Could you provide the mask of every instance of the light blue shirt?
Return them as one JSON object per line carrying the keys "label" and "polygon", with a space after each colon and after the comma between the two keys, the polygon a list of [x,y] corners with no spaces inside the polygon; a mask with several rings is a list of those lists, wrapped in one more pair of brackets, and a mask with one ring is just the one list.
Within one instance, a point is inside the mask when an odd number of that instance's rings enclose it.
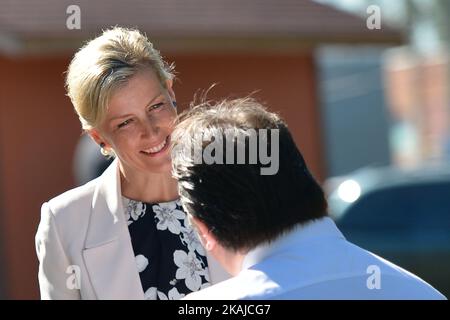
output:
{"label": "light blue shirt", "polygon": [[446,299],[443,295],[420,278],[380,257],[347,241],[331,219],[327,217],[300,226],[268,245],[262,245],[249,252],[244,259],[242,269],[237,276],[200,291],[188,295],[184,299],[207,300],[223,299],[227,300],[246,299],[365,299]]}

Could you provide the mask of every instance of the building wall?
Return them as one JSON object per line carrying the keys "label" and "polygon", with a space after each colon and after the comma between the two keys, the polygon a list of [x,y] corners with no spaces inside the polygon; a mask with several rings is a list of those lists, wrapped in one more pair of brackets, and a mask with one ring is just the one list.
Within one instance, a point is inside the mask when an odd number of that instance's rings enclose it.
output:
{"label": "building wall", "polygon": [[411,167],[419,164],[434,163],[448,163],[450,159],[450,88],[448,72],[450,71],[448,59],[445,55],[439,54],[424,56],[420,56],[413,52],[404,49],[392,51],[387,57],[385,72],[387,95],[390,110],[393,120],[392,132],[402,139],[393,139],[393,158],[396,165],[403,167]]}
{"label": "building wall", "polygon": [[320,180],[324,178],[324,166],[322,158],[320,120],[317,98],[316,78],[313,54],[309,53],[291,55],[268,55],[264,56],[244,55],[212,55],[178,56],[174,59],[180,80],[176,85],[178,95],[177,99],[184,105],[192,100],[192,95],[198,88],[207,89],[214,83],[218,83],[208,96],[213,98],[222,97],[241,97],[259,90],[254,96],[268,105],[272,111],[278,112],[286,121],[311,170]]}
{"label": "building wall", "polygon": [[2,237],[5,257],[1,259],[6,271],[7,298],[37,298],[37,261],[34,251],[34,237],[40,217],[40,206],[46,200],[71,187],[73,183],[71,172],[71,159],[74,145],[79,137],[80,129],[71,107],[69,99],[64,94],[63,72],[68,62],[67,58],[30,59],[12,60],[0,59],[0,68],[2,75],[0,82],[1,93],[0,122],[0,152],[2,156],[0,173],[3,193],[2,224],[1,237]]}
{"label": "building wall", "polygon": [[[43,202],[74,186],[72,171],[74,149],[81,132],[78,120],[64,91],[64,73],[70,58],[66,57],[27,58],[13,59],[0,58],[0,70],[2,70],[0,104],[0,187],[2,200],[0,204],[0,244],[3,248],[2,264],[6,288],[6,297],[12,299],[34,299],[39,297],[38,291],[37,272],[38,263],[35,254],[34,237],[40,218],[40,207]],[[185,106],[192,100],[193,93],[199,88],[207,88],[214,82],[220,83],[208,97],[240,96],[248,94],[255,90],[261,90],[254,96],[265,101],[285,118],[310,167],[319,179],[324,178],[320,131],[318,120],[314,65],[311,53],[297,55],[260,56],[248,55],[210,55],[175,56],[168,59],[176,62],[179,79],[175,84],[178,105]]]}
{"label": "building wall", "polygon": [[389,125],[390,120],[384,96],[382,69],[382,48],[335,47],[331,46],[322,48],[317,55],[317,62],[319,73],[319,84],[322,112],[322,119],[327,175],[332,176],[345,175],[363,167],[389,165],[391,157],[389,146]]}

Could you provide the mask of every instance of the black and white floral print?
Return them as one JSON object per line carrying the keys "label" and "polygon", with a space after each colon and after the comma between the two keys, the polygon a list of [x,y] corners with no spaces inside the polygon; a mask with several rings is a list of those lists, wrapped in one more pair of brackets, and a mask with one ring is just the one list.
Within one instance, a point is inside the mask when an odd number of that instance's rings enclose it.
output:
{"label": "black and white floral print", "polygon": [[136,261],[136,265],[139,273],[143,271],[147,268],[149,263],[147,258],[141,254],[140,254],[135,257]]}
{"label": "black and white floral print", "polygon": [[189,226],[189,227],[181,229],[181,241],[187,246],[189,251],[195,251],[204,256],[206,255],[206,253],[199,239],[197,234],[194,229],[190,226],[190,225],[188,220],[186,216],[184,223],[185,226]]}
{"label": "black and white floral print", "polygon": [[167,203],[163,203],[155,205],[152,207],[156,217],[158,221],[157,226],[157,230],[164,230],[169,229],[169,231],[175,234],[180,234],[182,228],[180,220],[184,220],[186,214],[182,211],[176,207],[181,207],[179,202],[169,202]]}
{"label": "black and white floral print", "polygon": [[139,274],[146,299],[153,300],[175,300],[180,299],[188,293],[202,289],[210,285],[209,271],[207,266],[206,253],[195,232],[189,222],[179,200],[162,203],[150,204],[128,199],[123,197],[123,203],[136,261],[136,267]]}
{"label": "black and white floral print", "polygon": [[137,201],[124,198],[123,201],[124,203],[126,220],[128,224],[129,225],[141,217],[145,215],[146,210],[146,206],[144,203]]}
{"label": "black and white floral print", "polygon": [[196,291],[199,290],[202,284],[202,277],[203,275],[208,282],[209,280],[208,271],[204,269],[202,265],[202,261],[196,255],[195,251],[190,251],[187,253],[182,250],[177,250],[173,253],[174,261],[178,268],[176,272],[176,279],[184,279],[185,281],[186,287],[192,291]]}

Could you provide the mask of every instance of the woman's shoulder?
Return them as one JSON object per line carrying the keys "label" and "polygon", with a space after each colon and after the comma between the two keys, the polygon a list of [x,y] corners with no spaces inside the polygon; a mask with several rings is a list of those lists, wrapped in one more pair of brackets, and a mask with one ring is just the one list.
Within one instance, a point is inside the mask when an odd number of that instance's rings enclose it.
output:
{"label": "woman's shoulder", "polygon": [[92,200],[96,189],[96,179],[86,184],[67,191],[44,203],[41,209],[41,217],[36,237],[36,243],[39,243],[49,238],[51,233],[58,234],[59,240],[64,247],[71,243],[81,245],[90,220]]}
{"label": "woman's shoulder", "polygon": [[47,206],[54,216],[57,216],[65,212],[76,211],[81,212],[83,208],[90,208],[95,190],[97,184],[98,178],[83,185],[69,190],[47,201],[43,206]]}

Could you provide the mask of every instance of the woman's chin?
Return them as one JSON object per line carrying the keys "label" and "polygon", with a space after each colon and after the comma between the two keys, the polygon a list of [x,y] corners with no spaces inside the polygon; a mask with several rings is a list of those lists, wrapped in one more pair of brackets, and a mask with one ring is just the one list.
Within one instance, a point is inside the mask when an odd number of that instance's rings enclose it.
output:
{"label": "woman's chin", "polygon": [[171,165],[171,158],[169,153],[168,155],[158,158],[156,162],[155,160],[157,159],[150,159],[154,161],[146,161],[145,166],[146,171],[150,172],[159,173],[166,173],[170,172],[172,168]]}

